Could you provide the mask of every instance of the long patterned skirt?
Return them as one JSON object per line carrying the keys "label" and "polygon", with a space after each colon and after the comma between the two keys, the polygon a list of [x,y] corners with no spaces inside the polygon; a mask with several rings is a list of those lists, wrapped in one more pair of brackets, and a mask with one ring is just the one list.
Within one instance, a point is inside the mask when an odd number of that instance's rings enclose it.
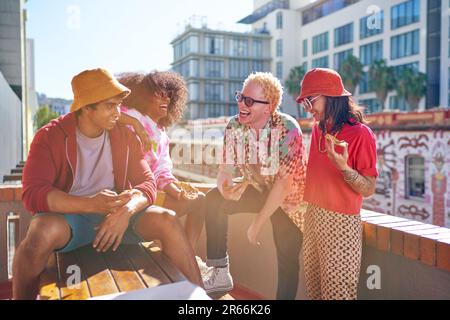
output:
{"label": "long patterned skirt", "polygon": [[304,264],[306,287],[306,291],[309,298],[315,300],[351,300],[357,298],[357,288],[360,270],[362,247],[362,223],[359,215],[350,215],[329,211],[314,205],[309,204],[304,219]]}

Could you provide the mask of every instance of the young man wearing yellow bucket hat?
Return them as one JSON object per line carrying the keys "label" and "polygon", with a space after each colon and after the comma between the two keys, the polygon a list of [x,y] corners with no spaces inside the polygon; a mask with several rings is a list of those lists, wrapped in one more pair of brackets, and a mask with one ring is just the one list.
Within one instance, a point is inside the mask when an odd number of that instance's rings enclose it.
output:
{"label": "young man wearing yellow bucket hat", "polygon": [[74,77],[72,83],[74,98],[70,113],[52,121],[37,132],[33,140],[23,175],[23,205],[35,215],[26,236],[15,254],[13,265],[13,295],[15,299],[35,299],[37,294],[39,274],[43,271],[50,255],[54,252],[68,252],[90,243],[98,251],[116,250],[121,243],[132,243],[160,239],[168,256],[189,281],[202,286],[202,281],[193,251],[174,212],[152,205],[156,197],[156,188],[153,175],[143,155],[141,145],[135,134],[125,126],[118,124],[121,100],[130,93],[129,89],[119,83],[107,70],[99,68],[84,71]]}

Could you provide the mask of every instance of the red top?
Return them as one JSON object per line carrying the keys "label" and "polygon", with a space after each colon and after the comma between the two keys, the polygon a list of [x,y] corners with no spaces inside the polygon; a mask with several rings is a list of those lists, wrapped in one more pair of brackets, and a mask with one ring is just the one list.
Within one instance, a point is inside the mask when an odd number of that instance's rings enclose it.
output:
{"label": "red top", "polygon": [[[66,192],[70,191],[77,168],[77,151],[76,132],[77,120],[74,113],[70,113],[52,121],[37,132],[31,145],[23,174],[23,194],[22,198],[25,208],[33,213],[49,211],[47,200],[47,194],[55,188]],[[144,157],[140,142],[134,132],[122,125],[118,124],[109,132],[110,139],[116,192],[120,193],[124,190],[133,188],[142,191],[152,205],[156,197],[156,187],[153,175]]]}
{"label": "red top", "polygon": [[[319,153],[319,138],[322,133],[317,124],[312,127],[311,141],[307,171],[305,194],[304,199],[308,202],[331,211],[347,214],[359,215],[362,204],[362,195],[354,191],[344,180],[342,173],[328,158],[326,153]],[[375,136],[369,127],[363,124],[358,123],[353,126],[346,124],[335,138],[348,142],[348,165],[359,172],[362,176],[370,176],[377,177],[378,173],[376,167],[376,141]],[[326,147],[324,135],[321,140],[322,144],[320,150],[325,150]],[[337,153],[343,154],[343,147],[335,147]]]}

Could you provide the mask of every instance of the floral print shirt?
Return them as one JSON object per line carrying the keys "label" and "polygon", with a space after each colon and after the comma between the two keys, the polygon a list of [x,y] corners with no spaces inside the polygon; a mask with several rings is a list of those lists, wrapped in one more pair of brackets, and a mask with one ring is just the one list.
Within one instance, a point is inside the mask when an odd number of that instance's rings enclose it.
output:
{"label": "floral print shirt", "polygon": [[231,118],[225,130],[223,156],[223,162],[238,167],[240,171],[253,185],[271,189],[276,180],[289,175],[293,175],[293,184],[289,193],[280,207],[287,213],[297,226],[299,226],[299,208],[302,202],[305,184],[306,168],[306,158],[301,129],[297,121],[289,115],[276,111],[261,130],[259,130],[259,138],[250,127],[242,124],[238,120],[238,116]]}

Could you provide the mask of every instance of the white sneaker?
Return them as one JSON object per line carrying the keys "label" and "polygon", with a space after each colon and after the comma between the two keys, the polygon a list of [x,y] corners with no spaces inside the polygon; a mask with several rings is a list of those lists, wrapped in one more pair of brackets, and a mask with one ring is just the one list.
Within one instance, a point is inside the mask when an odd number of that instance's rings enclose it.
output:
{"label": "white sneaker", "polygon": [[202,278],[203,279],[209,275],[212,271],[215,268],[213,267],[209,267],[200,257],[196,256],[196,259],[198,266],[199,267]]}
{"label": "white sneaker", "polygon": [[225,267],[215,267],[209,277],[204,280],[204,286],[205,290],[208,294],[218,292],[227,292],[233,290],[233,280],[231,275],[229,271],[229,266]]}

